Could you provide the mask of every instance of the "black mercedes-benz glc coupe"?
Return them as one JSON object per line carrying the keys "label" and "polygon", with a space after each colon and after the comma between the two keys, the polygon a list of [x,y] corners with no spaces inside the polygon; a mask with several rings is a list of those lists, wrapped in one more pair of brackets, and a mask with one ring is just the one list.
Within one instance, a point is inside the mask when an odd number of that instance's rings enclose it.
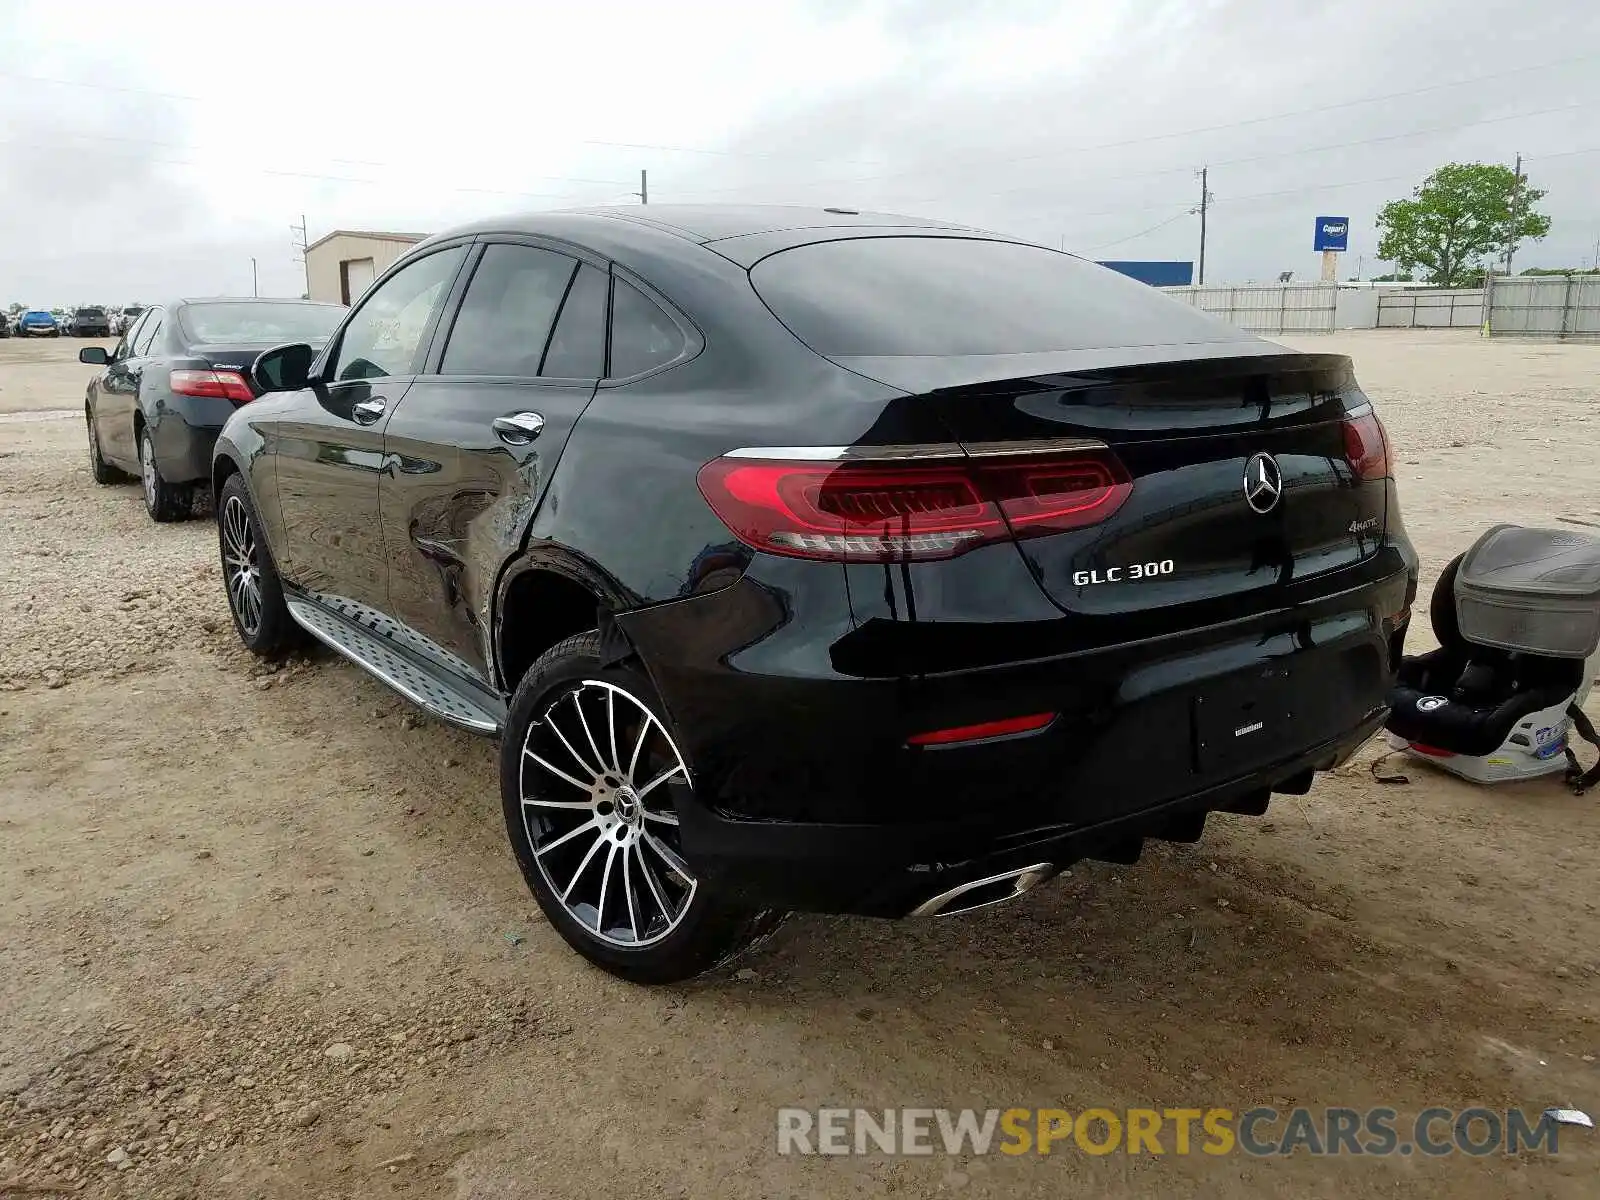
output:
{"label": "black mercedes-benz glc coupe", "polygon": [[565,940],[597,965],[639,982],[676,981],[724,961],[793,909],[896,917],[966,910],[1020,893],[1082,857],[1132,861],[1145,838],[1197,839],[1209,811],[1261,814],[1272,792],[1302,793],[1379,728],[1415,590],[1416,561],[1400,521],[1386,435],[1344,356],[1290,352],[1081,259],[972,228],[832,209],[655,206],[548,213],[480,223],[422,242],[376,281],[322,349],[287,344],[254,361],[258,399],[231,416],[216,444],[213,472],[223,574],[240,636],[257,654],[277,654],[307,631],[442,720],[498,738],[507,832],[531,891]]}

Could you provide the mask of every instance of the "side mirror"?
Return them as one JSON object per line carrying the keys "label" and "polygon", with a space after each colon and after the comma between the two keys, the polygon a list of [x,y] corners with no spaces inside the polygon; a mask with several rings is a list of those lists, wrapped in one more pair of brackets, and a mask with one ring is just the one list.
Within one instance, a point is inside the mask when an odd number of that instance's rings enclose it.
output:
{"label": "side mirror", "polygon": [[295,343],[272,348],[259,355],[252,366],[252,378],[261,393],[299,390],[310,385],[310,369],[316,352],[309,344]]}
{"label": "side mirror", "polygon": [[79,362],[89,365],[104,366],[110,362],[110,356],[105,348],[97,346],[81,348],[78,355]]}

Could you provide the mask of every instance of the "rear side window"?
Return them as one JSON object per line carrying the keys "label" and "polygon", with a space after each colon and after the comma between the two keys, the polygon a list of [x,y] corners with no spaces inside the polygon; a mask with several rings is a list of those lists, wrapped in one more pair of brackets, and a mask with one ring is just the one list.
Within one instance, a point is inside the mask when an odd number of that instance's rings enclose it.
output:
{"label": "rear side window", "polygon": [[138,340],[133,346],[133,355],[137,357],[146,355],[150,350],[160,331],[162,324],[162,313],[158,310],[151,310],[144,322]]}
{"label": "rear side window", "polygon": [[607,310],[610,279],[605,272],[585,264],[580,267],[563,304],[539,374],[549,378],[598,379],[604,371]]}
{"label": "rear side window", "polygon": [[822,241],[780,252],[758,263],[750,274],[757,291],[780,320],[817,353],[834,356],[982,355],[1251,339],[1248,335],[1134,280],[1072,256],[1029,245],[965,238],[899,236]]}
{"label": "rear side window", "polygon": [[445,374],[525,377],[538,376],[546,345],[577,265],[573,259],[546,249],[510,244],[489,244],[475,271],[450,334],[440,370]]}
{"label": "rear side window", "polygon": [[134,319],[132,324],[125,333],[114,354],[117,359],[126,358],[132,356],[134,347],[143,336],[146,324],[151,320],[150,314],[145,313]]}
{"label": "rear side window", "polygon": [[658,305],[619,276],[614,278],[609,377],[622,378],[642,373],[671,362],[682,354],[686,345],[684,334],[675,321]]}

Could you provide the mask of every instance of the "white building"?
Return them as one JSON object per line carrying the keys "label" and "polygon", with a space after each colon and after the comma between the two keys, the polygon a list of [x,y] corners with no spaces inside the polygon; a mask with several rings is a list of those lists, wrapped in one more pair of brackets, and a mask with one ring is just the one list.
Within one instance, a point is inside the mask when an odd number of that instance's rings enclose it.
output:
{"label": "white building", "polygon": [[337,230],[310,244],[305,251],[308,295],[311,300],[348,304],[356,300],[377,277],[413,245],[422,240],[427,235],[406,233]]}

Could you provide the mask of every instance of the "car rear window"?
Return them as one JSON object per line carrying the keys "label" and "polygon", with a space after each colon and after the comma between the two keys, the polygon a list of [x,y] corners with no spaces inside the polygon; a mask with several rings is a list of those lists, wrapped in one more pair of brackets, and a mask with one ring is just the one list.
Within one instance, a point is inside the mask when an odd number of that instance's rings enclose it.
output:
{"label": "car rear window", "polygon": [[895,236],[822,241],[779,252],[757,263],[750,274],[755,288],[778,318],[816,352],[831,356],[961,355],[1021,353],[1245,339],[1249,336],[1144,284],[1081,259],[1036,246],[1001,241],[931,236]]}
{"label": "car rear window", "polygon": [[285,343],[319,341],[327,339],[348,310],[342,306],[313,304],[229,302],[187,304],[182,310],[180,320],[189,342],[206,344],[239,343]]}

